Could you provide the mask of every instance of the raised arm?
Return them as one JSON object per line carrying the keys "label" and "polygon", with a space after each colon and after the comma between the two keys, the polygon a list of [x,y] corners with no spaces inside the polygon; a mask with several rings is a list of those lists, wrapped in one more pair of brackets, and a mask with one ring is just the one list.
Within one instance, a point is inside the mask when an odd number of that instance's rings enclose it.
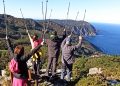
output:
{"label": "raised arm", "polygon": [[38,46],[34,48],[31,52],[21,58],[22,61],[28,61],[31,57],[33,54],[37,52],[37,49],[38,51],[41,46],[41,44],[38,45]]}
{"label": "raised arm", "polygon": [[9,53],[10,53],[10,58],[13,58],[14,57],[14,53],[12,45],[10,39],[8,39],[7,35],[6,37],[6,41]]}
{"label": "raised arm", "polygon": [[61,43],[66,37],[66,30],[64,29],[63,35],[61,39]]}
{"label": "raised arm", "polygon": [[74,50],[80,47],[82,42],[82,36],[79,36],[79,41],[77,45],[72,46],[73,50]]}
{"label": "raised arm", "polygon": [[68,38],[66,38],[62,41],[61,48],[63,48],[66,42],[66,39]]}
{"label": "raised arm", "polygon": [[26,30],[27,33],[31,44],[33,50],[34,44],[32,38],[28,30]]}

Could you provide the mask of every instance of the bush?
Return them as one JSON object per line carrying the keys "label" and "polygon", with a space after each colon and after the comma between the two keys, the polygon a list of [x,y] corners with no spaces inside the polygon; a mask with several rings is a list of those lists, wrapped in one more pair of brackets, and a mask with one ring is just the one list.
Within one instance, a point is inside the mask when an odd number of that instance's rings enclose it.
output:
{"label": "bush", "polygon": [[78,86],[107,86],[107,83],[102,76],[98,75],[94,75],[96,76],[91,76],[85,77],[79,80],[79,82],[75,85]]}
{"label": "bush", "polygon": [[2,50],[1,52],[0,50],[0,62],[1,60],[0,65],[0,70],[1,70],[6,68],[6,64],[7,66],[9,61],[10,60],[8,56],[8,52],[6,50]]}
{"label": "bush", "polygon": [[[78,81],[77,83],[76,81],[76,86],[107,86],[108,83],[107,83],[106,79],[115,79],[120,80],[120,57],[118,56],[103,56],[99,58],[84,58],[86,57],[77,58],[73,66],[73,71],[74,69],[73,74],[74,80],[72,81],[76,80],[77,77],[81,77],[80,78]],[[102,75],[97,75],[87,76],[88,71],[91,67],[92,68],[94,67],[101,68],[103,72]]]}

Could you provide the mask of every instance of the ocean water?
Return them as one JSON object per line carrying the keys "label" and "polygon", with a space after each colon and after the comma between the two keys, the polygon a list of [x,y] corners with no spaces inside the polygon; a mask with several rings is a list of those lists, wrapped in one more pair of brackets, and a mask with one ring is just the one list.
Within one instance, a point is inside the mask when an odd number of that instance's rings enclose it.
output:
{"label": "ocean water", "polygon": [[120,25],[118,24],[112,24],[98,23],[92,23],[92,24],[97,30],[97,35],[93,37],[89,37],[87,38],[88,40],[89,41],[99,48],[103,51],[103,53],[111,55],[120,55]]}

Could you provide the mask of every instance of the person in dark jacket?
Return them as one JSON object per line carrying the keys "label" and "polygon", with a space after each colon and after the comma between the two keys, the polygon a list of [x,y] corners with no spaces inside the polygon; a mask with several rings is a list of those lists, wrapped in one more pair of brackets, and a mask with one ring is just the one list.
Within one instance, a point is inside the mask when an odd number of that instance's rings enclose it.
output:
{"label": "person in dark jacket", "polygon": [[48,39],[47,38],[46,43],[48,46],[48,62],[46,71],[45,76],[49,76],[49,71],[51,67],[52,69],[51,68],[52,74],[52,76],[55,76],[56,75],[56,71],[57,63],[60,52],[60,47],[62,42],[66,37],[66,31],[64,28],[64,32],[62,38],[58,37],[58,36],[56,31],[52,32],[51,36],[50,34],[50,39]]}
{"label": "person in dark jacket", "polygon": [[30,58],[31,56],[37,52],[37,50],[42,46],[40,45],[39,45],[32,50],[31,52],[26,55],[24,55],[24,47],[21,45],[17,45],[14,50],[13,47],[12,47],[10,39],[9,40],[7,36],[6,35],[6,39],[8,50],[9,50],[11,59],[13,58],[18,62],[18,66],[19,72],[14,72],[13,75],[13,81],[12,86],[27,86],[28,72],[27,63],[26,63]]}
{"label": "person in dark jacket", "polygon": [[74,53],[75,50],[80,47],[82,41],[82,37],[80,35],[79,37],[79,41],[77,45],[72,45],[71,42],[71,36],[68,36],[68,37],[64,39],[61,45],[62,51],[62,66],[61,75],[61,79],[64,79],[66,71],[67,69],[67,81],[70,81],[72,72],[72,66],[75,58],[73,57]]}

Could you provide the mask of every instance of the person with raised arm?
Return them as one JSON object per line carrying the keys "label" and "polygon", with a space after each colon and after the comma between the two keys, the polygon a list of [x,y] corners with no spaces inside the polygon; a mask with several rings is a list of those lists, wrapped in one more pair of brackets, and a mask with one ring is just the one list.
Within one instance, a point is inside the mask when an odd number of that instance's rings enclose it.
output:
{"label": "person with raised arm", "polygon": [[66,70],[67,72],[67,81],[70,81],[71,80],[72,68],[75,58],[73,57],[74,53],[75,50],[81,46],[82,38],[82,36],[79,36],[79,41],[77,45],[72,45],[71,42],[71,35],[70,35],[64,39],[61,45],[62,53],[62,62],[61,75],[61,79],[64,79],[66,74]]}
{"label": "person with raised arm", "polygon": [[52,76],[51,77],[55,76],[56,74],[56,69],[57,65],[60,52],[60,47],[62,42],[66,37],[66,30],[64,29],[63,35],[60,39],[60,36],[59,38],[56,31],[53,31],[50,36],[50,39],[46,39],[46,43],[48,46],[48,62],[46,71],[45,76],[49,76],[49,72],[51,68]]}
{"label": "person with raised arm", "polygon": [[31,57],[31,56],[37,52],[41,46],[40,44],[36,47],[29,53],[25,55],[24,52],[24,47],[21,45],[17,45],[14,50],[13,47],[12,47],[10,39],[6,36],[6,39],[8,50],[10,53],[10,57],[14,59],[18,64],[17,66],[18,66],[19,71],[13,72],[12,71],[13,75],[13,79],[12,86],[27,86],[28,77],[28,73],[27,62]]}
{"label": "person with raised arm", "polygon": [[[32,60],[33,70],[35,74],[39,75],[40,68],[41,66],[41,62],[42,50],[40,48],[39,51],[38,51],[32,56]],[[30,40],[30,41],[32,48],[33,49],[39,45],[43,45],[43,39],[42,38],[38,38],[38,35],[36,34],[34,34],[32,38],[28,30],[26,30],[27,33]]]}

